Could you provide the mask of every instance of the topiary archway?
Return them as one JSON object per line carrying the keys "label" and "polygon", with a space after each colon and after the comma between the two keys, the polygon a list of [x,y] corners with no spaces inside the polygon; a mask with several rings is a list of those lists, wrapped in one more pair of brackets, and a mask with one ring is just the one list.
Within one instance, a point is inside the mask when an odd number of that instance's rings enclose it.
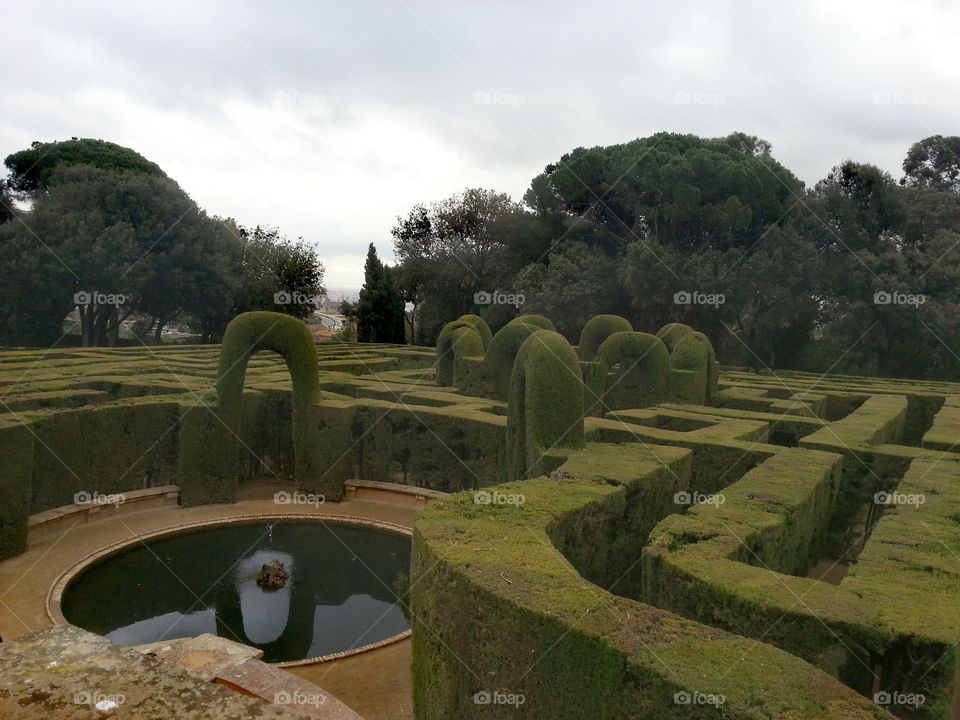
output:
{"label": "topiary archway", "polygon": [[293,405],[292,428],[295,462],[294,476],[298,489],[322,490],[327,499],[340,499],[343,493],[342,480],[337,473],[329,473],[332,468],[319,437],[328,424],[314,415],[313,408],[321,399],[317,354],[312,336],[301,321],[291,316],[275,312],[258,311],[239,314],[227,325],[221,349],[216,385],[219,409],[232,433],[231,441],[236,442],[242,413],[243,387],[249,360],[259,350],[275,351],[284,358],[292,380]]}
{"label": "topiary archway", "polygon": [[583,408],[584,389],[576,353],[563,336],[550,330],[538,330],[529,336],[520,347],[514,362],[509,395],[507,431],[507,451],[508,473],[511,480],[542,475],[542,455],[544,450],[556,447],[582,447],[584,443]]}
{"label": "topiary archway", "polygon": [[[587,383],[590,393],[590,410],[588,414],[602,416],[606,410],[646,407],[665,401],[669,395],[671,371],[670,357],[665,344],[657,337],[643,332],[616,332],[607,337],[597,351],[594,363],[587,369]],[[611,379],[611,374],[619,365],[619,372]]]}

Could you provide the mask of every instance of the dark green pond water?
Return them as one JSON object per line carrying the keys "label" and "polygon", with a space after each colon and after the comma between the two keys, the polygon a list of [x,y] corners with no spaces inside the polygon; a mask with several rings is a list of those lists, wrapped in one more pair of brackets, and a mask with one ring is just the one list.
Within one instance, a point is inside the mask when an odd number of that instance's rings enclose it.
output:
{"label": "dark green pond water", "polygon": [[[262,649],[268,663],[297,660],[348,650],[382,640],[410,628],[398,599],[406,590],[410,558],[410,539],[366,528],[315,522],[233,525],[157,540],[125,552],[87,570],[66,591],[62,605],[63,615],[73,624],[106,636],[117,645],[133,645],[211,633]],[[284,588],[269,590],[256,585],[256,577],[263,564],[280,559],[291,576]]]}

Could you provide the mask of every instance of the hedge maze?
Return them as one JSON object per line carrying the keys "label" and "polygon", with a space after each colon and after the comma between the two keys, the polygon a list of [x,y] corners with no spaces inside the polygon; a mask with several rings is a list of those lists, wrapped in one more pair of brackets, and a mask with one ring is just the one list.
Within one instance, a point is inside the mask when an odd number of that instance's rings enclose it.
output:
{"label": "hedge maze", "polygon": [[337,344],[310,347],[295,326],[266,313],[237,318],[222,346],[32,351],[0,353],[0,555],[22,552],[29,514],[72,502],[77,491],[110,493],[176,483],[183,504],[234,501],[238,480],[267,472],[337,500],[348,477],[408,483],[455,493],[419,512],[415,526],[410,604],[414,633],[414,705],[419,720],[527,718],[945,719],[960,718],[960,446],[960,384],[790,373],[757,373],[718,366],[709,339],[683,324],[637,331],[623,318],[599,315],[588,323],[575,347],[540,316],[521,316],[493,334],[481,318],[467,315],[445,326],[435,348]]}

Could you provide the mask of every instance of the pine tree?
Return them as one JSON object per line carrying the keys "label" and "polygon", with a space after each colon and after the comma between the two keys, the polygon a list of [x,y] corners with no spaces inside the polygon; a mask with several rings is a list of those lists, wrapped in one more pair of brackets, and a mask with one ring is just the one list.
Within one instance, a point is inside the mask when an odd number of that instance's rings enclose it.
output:
{"label": "pine tree", "polygon": [[360,292],[357,305],[358,327],[358,342],[405,343],[404,326],[404,304],[393,269],[384,265],[377,255],[375,245],[370,243],[365,264],[365,282]]}

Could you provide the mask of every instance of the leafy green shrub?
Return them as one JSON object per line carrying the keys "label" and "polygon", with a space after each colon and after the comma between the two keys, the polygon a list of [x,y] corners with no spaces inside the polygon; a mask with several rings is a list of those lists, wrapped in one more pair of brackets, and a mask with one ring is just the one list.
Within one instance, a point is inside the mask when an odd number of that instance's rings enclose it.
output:
{"label": "leafy green shrub", "polygon": [[693,328],[683,323],[669,323],[658,330],[656,336],[662,340],[667,347],[668,351],[672,353],[676,346],[683,337],[692,332],[695,332]]}
{"label": "leafy green shrub", "polygon": [[26,548],[28,521],[31,510],[32,478],[33,472],[34,439],[29,427],[23,424],[0,425],[0,457],[4,458],[0,464],[0,560],[22,553]]}
{"label": "leafy green shrub", "polygon": [[[442,386],[449,387],[454,386],[455,380],[454,366],[458,357],[478,355],[483,355],[490,343],[484,340],[482,332],[479,328],[486,328],[486,333],[490,332],[484,321],[477,317],[482,325],[466,318],[475,317],[466,315],[445,325],[442,329],[438,337],[436,349],[436,373],[437,383]],[[457,330],[466,328],[474,332],[480,341],[480,347],[466,334],[455,335]],[[458,342],[467,342],[468,346],[464,348],[457,348]]]}
{"label": "leafy green shrub", "polygon": [[497,399],[506,400],[509,394],[511,377],[513,370],[515,358],[520,348],[527,338],[541,329],[535,325],[524,322],[511,322],[499,330],[494,336],[490,345],[487,350],[484,361],[484,372],[487,377],[492,390]]}
{"label": "leafy green shrub", "polygon": [[247,366],[251,356],[259,350],[270,350],[283,356],[292,377],[294,406],[298,406],[319,401],[321,396],[316,350],[312,336],[302,321],[285,314],[262,311],[253,311],[236,316],[227,326],[221,348],[216,385],[219,404],[229,412],[238,411],[243,389]]}
{"label": "leafy green shrub", "polygon": [[466,314],[459,317],[458,320],[467,322],[472,324],[474,328],[479,334],[482,340],[484,353],[489,346],[492,339],[492,333],[489,326],[485,320],[479,316],[474,314]]}
{"label": "leafy green shrub", "polygon": [[670,359],[665,344],[650,333],[632,332],[616,332],[608,336],[599,347],[593,363],[587,366],[588,415],[602,415],[608,410],[645,407],[665,401],[668,395],[670,372]]}
{"label": "leafy green shrub", "polygon": [[671,371],[671,395],[676,401],[697,404],[703,404],[715,394],[718,370],[711,343],[701,332],[691,331],[683,334],[675,344],[670,355]]}
{"label": "leafy green shrub", "polygon": [[[289,370],[293,388],[293,441],[295,457],[295,478],[299,487],[315,486],[318,481],[316,475],[323,466],[324,449],[317,441],[317,433],[324,425],[307,422],[305,412],[309,406],[321,401],[318,361],[313,339],[305,325],[294,317],[278,313],[257,311],[242,314],[233,319],[227,327],[222,344],[216,383],[219,407],[233,436],[231,444],[236,453],[242,415],[241,403],[247,366],[252,355],[259,350],[272,350],[283,357]],[[338,473],[324,484],[331,500],[343,496],[342,479]],[[230,466],[236,468],[235,460]]]}
{"label": "leafy green shrub", "polygon": [[584,443],[583,416],[583,384],[576,352],[560,334],[546,330],[538,330],[529,336],[522,344],[514,362],[509,395],[507,433],[507,453],[510,476],[515,479],[539,475],[542,451],[558,447],[581,447]]}
{"label": "leafy green shrub", "polygon": [[551,320],[542,315],[532,314],[521,315],[511,320],[508,324],[523,323],[533,325],[541,329],[555,331],[555,327]]}
{"label": "leafy green shrub", "polygon": [[629,321],[619,315],[595,315],[587,322],[581,333],[578,349],[580,360],[589,361],[593,360],[601,344],[611,335],[618,332],[629,332],[633,330]]}

